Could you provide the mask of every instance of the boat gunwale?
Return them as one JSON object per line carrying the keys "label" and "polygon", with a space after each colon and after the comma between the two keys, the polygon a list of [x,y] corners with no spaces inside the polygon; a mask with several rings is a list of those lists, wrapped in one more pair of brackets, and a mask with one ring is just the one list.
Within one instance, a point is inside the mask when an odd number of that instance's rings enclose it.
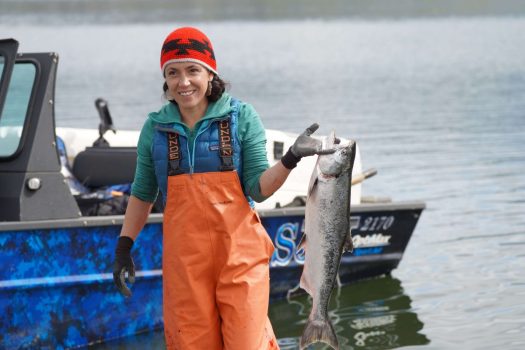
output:
{"label": "boat gunwale", "polygon": [[[87,216],[75,218],[65,219],[25,221],[8,221],[0,222],[0,233],[10,231],[33,230],[39,230],[63,228],[86,227],[92,227],[122,225],[124,220],[124,215],[112,215],[110,216]],[[405,201],[401,202],[379,203],[356,204],[351,206],[352,214],[361,213],[383,211],[416,210],[422,210],[426,208],[426,204],[421,201]],[[262,209],[257,211],[261,218],[266,218],[290,216],[304,216],[305,212],[305,207],[290,207],[288,208]],[[163,223],[163,213],[151,213],[146,224],[150,224]]]}

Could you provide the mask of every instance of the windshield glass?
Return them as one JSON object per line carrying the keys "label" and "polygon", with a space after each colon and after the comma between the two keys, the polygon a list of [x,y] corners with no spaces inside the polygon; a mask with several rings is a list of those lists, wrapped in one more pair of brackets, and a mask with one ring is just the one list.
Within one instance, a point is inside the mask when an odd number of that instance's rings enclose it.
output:
{"label": "windshield glass", "polygon": [[[16,63],[14,66],[2,114],[0,117],[0,157],[8,157],[14,154],[20,146],[20,142],[27,113],[30,99],[35,79],[36,71],[35,65],[31,63]],[[0,61],[2,72],[5,65],[4,57],[1,57]]]}

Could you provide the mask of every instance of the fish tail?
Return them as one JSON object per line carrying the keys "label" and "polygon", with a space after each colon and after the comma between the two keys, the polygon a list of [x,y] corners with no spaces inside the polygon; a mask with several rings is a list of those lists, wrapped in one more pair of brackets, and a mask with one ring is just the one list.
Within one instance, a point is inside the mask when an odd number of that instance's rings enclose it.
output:
{"label": "fish tail", "polygon": [[331,346],[333,349],[337,350],[339,349],[338,342],[335,332],[331,323],[328,319],[309,319],[305,327],[300,343],[300,350],[305,349],[309,345],[313,343],[319,342],[323,342]]}

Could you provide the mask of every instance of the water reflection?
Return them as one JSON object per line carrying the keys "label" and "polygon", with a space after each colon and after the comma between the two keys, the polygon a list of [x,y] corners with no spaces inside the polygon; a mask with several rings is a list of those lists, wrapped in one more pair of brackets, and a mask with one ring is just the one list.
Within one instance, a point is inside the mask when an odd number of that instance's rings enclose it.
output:
{"label": "water reflection", "polygon": [[[387,276],[380,278],[363,281],[334,290],[330,305],[330,314],[340,345],[340,349],[354,349],[358,348],[375,349],[389,349],[404,346],[429,344],[430,340],[421,332],[423,324],[411,306],[411,298],[405,294],[399,279]],[[311,308],[311,298],[305,295],[292,297],[287,300],[274,303],[270,309],[270,317],[282,350],[294,350],[299,349],[299,341],[307,318]],[[330,349],[321,344],[315,344],[309,349]]]}
{"label": "water reflection", "polygon": [[[330,315],[339,341],[340,349],[362,349],[373,350],[390,349],[405,346],[424,345],[430,343],[429,339],[421,332],[424,326],[411,306],[412,299],[405,293],[399,279],[387,276],[379,278],[357,282],[351,285],[334,290],[330,304]],[[298,350],[301,335],[311,308],[311,298],[304,294],[281,301],[271,303],[269,315],[280,346],[281,350]],[[139,335],[102,344],[98,344],[89,348],[100,350],[113,350],[117,349],[136,350],[147,348],[154,349],[165,349],[163,331],[156,332]],[[317,349],[331,349],[323,344],[316,344],[309,347],[310,350]]]}

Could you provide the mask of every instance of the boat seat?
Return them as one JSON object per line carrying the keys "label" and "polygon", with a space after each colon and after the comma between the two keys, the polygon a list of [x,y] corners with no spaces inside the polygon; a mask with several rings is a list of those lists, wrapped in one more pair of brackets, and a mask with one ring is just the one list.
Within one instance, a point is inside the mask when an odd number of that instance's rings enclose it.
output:
{"label": "boat seat", "polygon": [[76,155],[73,166],[73,175],[84,185],[92,188],[98,187],[129,183],[133,182],[136,165],[136,147],[89,147]]}

